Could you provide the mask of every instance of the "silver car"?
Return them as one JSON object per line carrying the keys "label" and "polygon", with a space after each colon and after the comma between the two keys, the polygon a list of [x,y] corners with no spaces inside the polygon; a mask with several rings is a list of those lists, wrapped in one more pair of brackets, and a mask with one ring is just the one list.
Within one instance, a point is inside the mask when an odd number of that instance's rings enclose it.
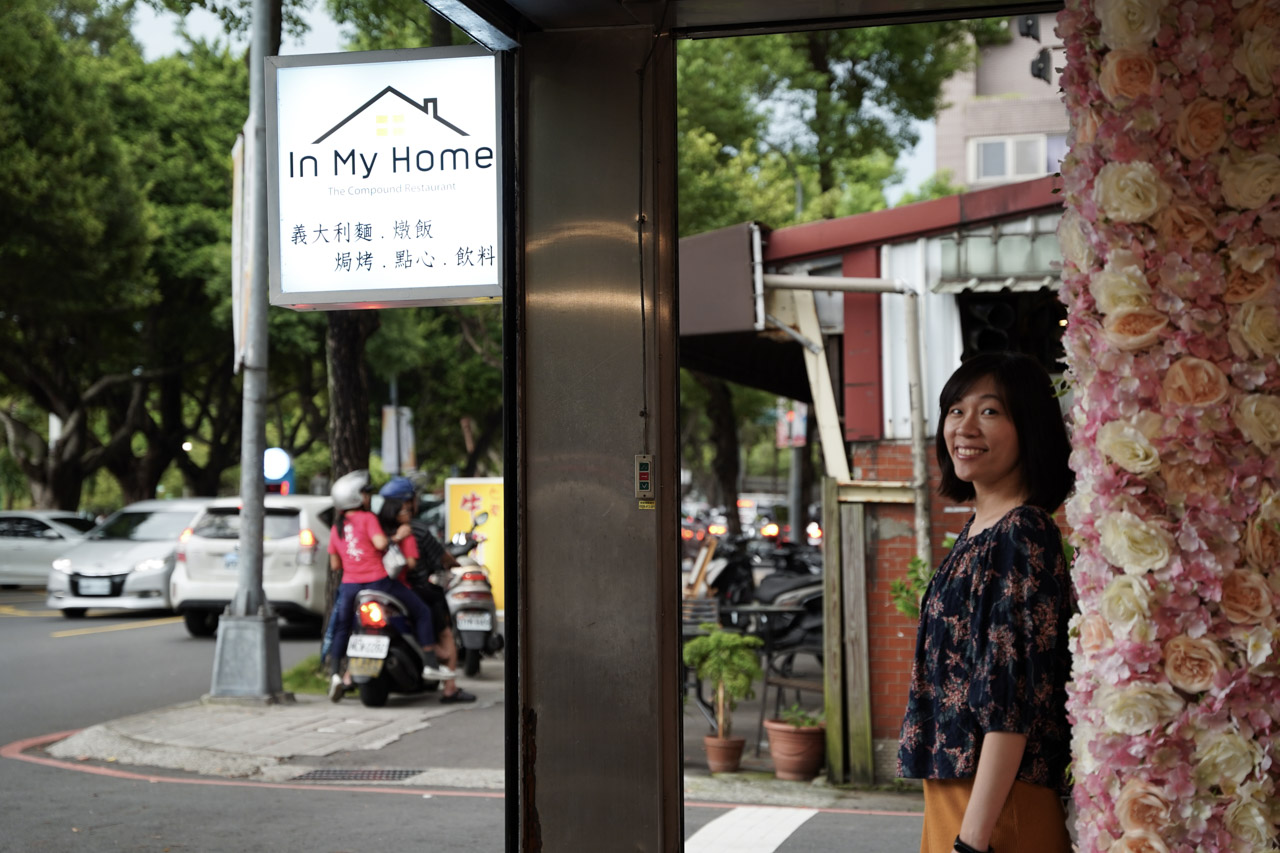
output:
{"label": "silver car", "polygon": [[86,535],[85,539],[55,560],[48,575],[46,604],[69,618],[80,618],[89,608],[147,609],[170,609],[169,583],[180,538],[188,534],[197,513],[208,503],[208,498],[143,501],[128,505],[112,515]]}
{"label": "silver car", "polygon": [[[287,619],[320,624],[326,609],[329,570],[327,552],[330,528],[334,517],[333,502],[329,496],[267,494],[264,498],[263,589],[273,609]],[[192,534],[181,544],[171,582],[172,607],[182,615],[189,633],[195,637],[210,637],[216,630],[219,616],[235,596],[239,576],[240,498],[211,500],[194,523]]]}
{"label": "silver car", "polygon": [[53,561],[77,542],[94,526],[94,522],[73,512],[53,510],[29,510],[25,511],[0,511],[0,585],[45,585]]}

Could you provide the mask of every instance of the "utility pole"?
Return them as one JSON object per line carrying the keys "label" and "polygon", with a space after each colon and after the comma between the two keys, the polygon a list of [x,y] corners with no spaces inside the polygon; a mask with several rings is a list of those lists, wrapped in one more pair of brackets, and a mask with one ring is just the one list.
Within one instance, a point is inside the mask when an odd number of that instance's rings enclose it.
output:
{"label": "utility pole", "polygon": [[215,697],[242,697],[267,702],[290,701],[292,696],[283,692],[280,658],[278,621],[267,602],[262,584],[263,577],[265,406],[268,388],[268,232],[265,79],[265,58],[270,42],[269,0],[253,0],[250,60],[250,115],[253,138],[245,140],[252,155],[253,200],[252,269],[245,336],[241,472],[241,516],[238,583],[235,597],[219,621],[210,696]]}

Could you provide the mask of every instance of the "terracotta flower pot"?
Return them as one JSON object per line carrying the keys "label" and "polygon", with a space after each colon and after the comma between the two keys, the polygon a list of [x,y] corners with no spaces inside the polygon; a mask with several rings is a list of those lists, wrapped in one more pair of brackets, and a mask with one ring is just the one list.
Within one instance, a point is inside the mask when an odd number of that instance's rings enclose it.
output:
{"label": "terracotta flower pot", "polygon": [[776,777],[783,780],[806,781],[814,779],[822,765],[825,752],[825,726],[794,726],[779,720],[765,720],[764,725],[768,731],[769,748],[774,764]]}
{"label": "terracotta flower pot", "polygon": [[712,735],[704,735],[704,744],[709,768],[712,773],[735,772],[739,770],[741,757],[745,741],[744,737],[736,736],[725,738],[719,738]]}

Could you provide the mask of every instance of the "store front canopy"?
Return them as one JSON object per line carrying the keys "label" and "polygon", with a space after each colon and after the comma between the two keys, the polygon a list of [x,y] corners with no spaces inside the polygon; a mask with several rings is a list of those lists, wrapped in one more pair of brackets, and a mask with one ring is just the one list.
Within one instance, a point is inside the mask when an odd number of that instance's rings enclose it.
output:
{"label": "store front canopy", "polygon": [[679,36],[692,37],[813,30],[877,24],[891,24],[1052,12],[1062,7],[1060,2],[998,2],[994,0],[962,0],[956,3],[939,0],[717,0],[500,0],[431,0],[430,5],[492,50],[518,47],[521,33],[529,31],[649,25]]}

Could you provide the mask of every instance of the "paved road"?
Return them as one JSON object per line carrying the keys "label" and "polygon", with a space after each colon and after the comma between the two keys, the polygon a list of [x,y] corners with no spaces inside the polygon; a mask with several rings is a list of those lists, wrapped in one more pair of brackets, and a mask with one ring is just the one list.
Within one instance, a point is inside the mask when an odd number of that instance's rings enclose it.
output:
{"label": "paved road", "polygon": [[[441,791],[425,797],[420,789],[292,784],[270,785],[165,772],[162,780],[149,779],[147,768],[86,764],[78,770],[0,758],[0,851],[236,851],[264,849],[311,852],[368,850],[370,837],[386,850],[501,851],[505,844],[502,794],[489,791]],[[0,745],[94,724],[195,699],[209,690],[214,642],[189,638],[180,621],[167,614],[93,612],[84,620],[69,620],[43,609],[40,591],[0,591]],[[708,803],[691,794],[685,814],[687,847],[690,852],[799,853],[916,850],[920,818],[901,815]],[[287,668],[316,649],[316,638],[286,630],[282,642],[282,664]]]}

